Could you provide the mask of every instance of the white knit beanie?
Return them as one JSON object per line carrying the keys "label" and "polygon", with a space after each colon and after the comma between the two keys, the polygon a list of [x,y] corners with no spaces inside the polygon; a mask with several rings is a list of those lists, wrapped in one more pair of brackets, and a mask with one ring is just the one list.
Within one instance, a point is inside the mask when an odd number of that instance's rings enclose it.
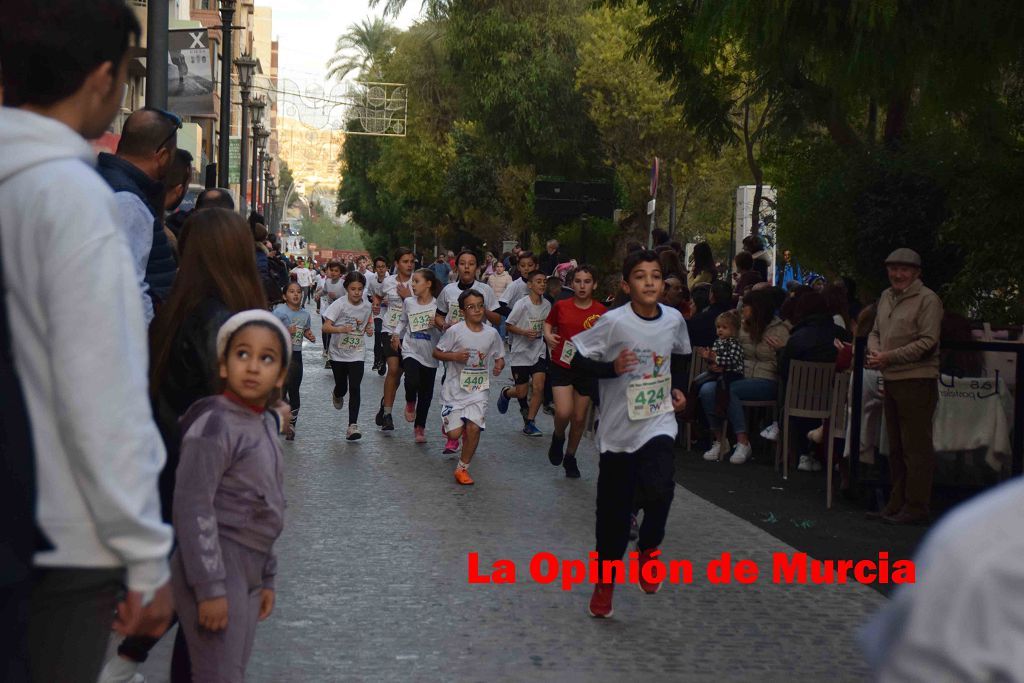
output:
{"label": "white knit beanie", "polygon": [[235,314],[222,324],[217,335],[217,359],[223,359],[226,353],[228,341],[235,332],[244,325],[256,322],[268,324],[280,334],[282,338],[284,351],[283,364],[286,369],[291,357],[291,348],[292,344],[291,337],[287,329],[279,319],[267,310],[259,309],[250,309]]}

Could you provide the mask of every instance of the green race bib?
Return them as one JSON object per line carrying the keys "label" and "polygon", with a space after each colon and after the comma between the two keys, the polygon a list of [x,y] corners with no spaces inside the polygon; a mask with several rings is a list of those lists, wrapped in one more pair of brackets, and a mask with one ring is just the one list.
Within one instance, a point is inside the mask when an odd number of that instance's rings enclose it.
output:
{"label": "green race bib", "polygon": [[627,387],[627,395],[628,419],[635,421],[649,419],[656,416],[672,412],[671,387],[671,375],[630,381]]}

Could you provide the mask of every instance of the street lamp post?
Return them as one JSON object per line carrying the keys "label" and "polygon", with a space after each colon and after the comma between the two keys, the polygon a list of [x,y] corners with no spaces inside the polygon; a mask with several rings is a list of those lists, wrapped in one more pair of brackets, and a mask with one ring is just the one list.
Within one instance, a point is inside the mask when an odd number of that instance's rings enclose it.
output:
{"label": "street lamp post", "polygon": [[271,175],[271,169],[272,157],[269,153],[265,153],[264,159],[263,176],[263,200],[264,204],[268,203],[269,195],[269,182]]}
{"label": "street lamp post", "polygon": [[235,0],[221,0],[220,4],[221,28],[221,85],[220,108],[220,125],[218,151],[218,186],[228,188],[229,172],[229,147],[231,112],[231,76],[232,54],[232,24],[236,4]]}
{"label": "street lamp post", "polygon": [[260,149],[260,162],[258,172],[257,200],[260,206],[266,204],[265,195],[265,178],[267,171],[268,158],[269,156],[266,150],[269,133],[264,127],[260,132],[260,137],[259,141]]}
{"label": "street lamp post", "polygon": [[147,19],[146,85],[146,107],[158,109],[168,109],[168,68],[169,35],[168,33],[169,21],[168,0],[150,0],[148,4]]}
{"label": "street lamp post", "polygon": [[241,136],[239,188],[239,212],[244,216],[247,208],[245,198],[247,186],[248,154],[248,141],[249,137],[248,114],[251,80],[257,62],[248,55],[244,54],[234,61],[238,74],[241,98]]}
{"label": "street lamp post", "polygon": [[268,180],[268,202],[270,207],[267,218],[268,222],[268,231],[272,231],[276,230],[276,212],[277,188],[275,180],[273,176],[270,176]]}
{"label": "street lamp post", "polygon": [[265,101],[260,97],[254,97],[250,105],[250,112],[252,120],[252,174],[250,198],[250,208],[251,212],[255,212],[257,207],[257,192],[259,180],[259,135],[262,128],[261,124]]}

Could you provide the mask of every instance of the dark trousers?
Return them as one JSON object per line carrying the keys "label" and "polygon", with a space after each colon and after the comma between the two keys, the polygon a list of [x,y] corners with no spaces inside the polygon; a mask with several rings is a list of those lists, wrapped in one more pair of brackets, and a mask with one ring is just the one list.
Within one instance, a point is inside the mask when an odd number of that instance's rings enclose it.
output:
{"label": "dark trousers", "polygon": [[[322,330],[322,339],[324,350],[328,350],[330,341],[332,334],[327,333]],[[322,324],[324,321],[322,318]]]}
{"label": "dark trousers", "polygon": [[31,578],[20,581],[13,582],[0,587],[0,680],[11,683],[29,683],[29,638],[28,629],[30,609]]}
{"label": "dark trousers", "polygon": [[674,466],[673,439],[668,436],[657,436],[632,453],[601,452],[597,493],[596,526],[596,547],[600,560],[621,559],[627,547],[633,509],[643,509],[645,514],[640,528],[638,546],[642,551],[658,547],[664,538],[665,526],[674,494]]}
{"label": "dark trousers", "polygon": [[335,381],[334,396],[342,398],[348,395],[348,404],[349,424],[357,424],[360,405],[360,387],[364,372],[364,361],[343,362],[331,360],[331,367]]}
{"label": "dark trousers", "polygon": [[116,606],[123,593],[124,569],[109,569],[52,568],[36,570],[31,595],[29,630],[29,642],[32,680],[38,683],[95,683],[102,666]]}
{"label": "dark trousers", "polygon": [[935,466],[935,455],[933,443],[933,419],[938,400],[937,379],[908,379],[885,381],[884,413],[890,446],[889,465],[892,488],[886,511],[895,514],[905,506],[911,513],[928,513]]}
{"label": "dark trousers", "polygon": [[383,319],[374,319],[374,343],[373,352],[374,360],[373,362],[375,367],[385,363],[383,343],[384,343],[382,332]]}
{"label": "dark trousers", "polygon": [[413,358],[405,358],[401,361],[404,372],[405,395],[407,403],[416,402],[416,410],[415,427],[425,427],[428,413],[432,399],[437,369],[423,365]]}
{"label": "dark trousers", "polygon": [[298,415],[300,407],[300,388],[303,376],[303,370],[302,355],[300,350],[293,350],[292,355],[284,388],[284,400],[290,404],[292,414],[293,424]]}

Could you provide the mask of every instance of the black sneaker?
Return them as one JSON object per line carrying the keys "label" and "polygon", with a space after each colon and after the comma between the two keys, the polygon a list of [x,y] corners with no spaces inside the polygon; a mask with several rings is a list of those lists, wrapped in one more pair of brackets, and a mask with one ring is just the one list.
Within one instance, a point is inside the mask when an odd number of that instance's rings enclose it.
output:
{"label": "black sneaker", "polygon": [[379,409],[375,416],[374,421],[377,426],[383,426],[383,421],[384,413],[383,398],[381,401]]}
{"label": "black sneaker", "polygon": [[382,422],[382,431],[394,431],[394,425],[391,413],[389,413],[383,415]]}
{"label": "black sneaker", "polygon": [[578,468],[575,455],[570,454],[565,456],[562,464],[565,470],[565,476],[568,478],[580,478],[581,474]]}
{"label": "black sneaker", "polygon": [[550,415],[554,415],[554,409],[553,405],[549,404],[543,404],[542,409],[545,414]]}
{"label": "black sneaker", "polygon": [[565,440],[564,436],[560,438],[556,435],[553,435],[549,448],[548,455],[550,463],[554,466],[557,466],[561,464],[563,460],[563,449]]}
{"label": "black sneaker", "polygon": [[377,371],[377,372],[379,376],[383,376],[386,374],[387,370],[387,363],[383,363],[378,366]]}

